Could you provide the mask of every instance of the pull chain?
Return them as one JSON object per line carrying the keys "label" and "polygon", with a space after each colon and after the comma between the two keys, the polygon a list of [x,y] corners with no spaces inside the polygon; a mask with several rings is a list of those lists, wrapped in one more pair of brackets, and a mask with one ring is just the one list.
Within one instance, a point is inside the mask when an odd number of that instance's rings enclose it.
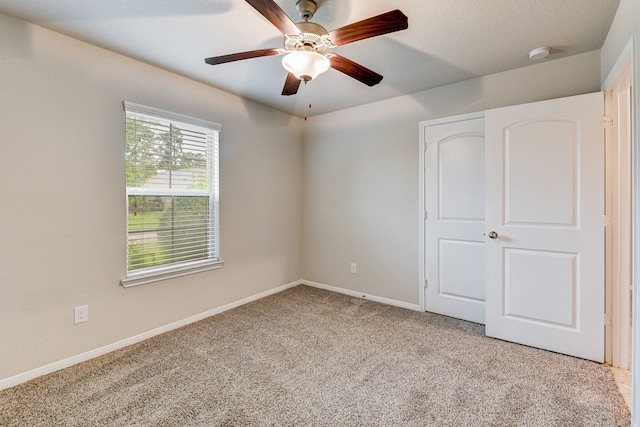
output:
{"label": "pull chain", "polygon": [[307,85],[308,81],[304,81],[304,103],[305,109],[304,120],[307,121],[308,117],[308,110],[311,109],[312,105],[310,101],[310,94]]}

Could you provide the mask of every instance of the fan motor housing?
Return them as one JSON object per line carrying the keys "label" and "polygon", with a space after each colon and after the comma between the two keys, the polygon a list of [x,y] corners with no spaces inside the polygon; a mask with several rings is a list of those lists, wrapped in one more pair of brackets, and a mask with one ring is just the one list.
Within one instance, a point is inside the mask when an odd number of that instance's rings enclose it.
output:
{"label": "fan motor housing", "polygon": [[324,41],[322,36],[327,34],[327,30],[317,23],[304,21],[306,22],[298,22],[296,25],[300,30],[302,34],[298,36],[285,36],[284,45],[286,50],[290,51],[297,50],[314,50],[319,52],[323,52],[327,49],[327,45]]}

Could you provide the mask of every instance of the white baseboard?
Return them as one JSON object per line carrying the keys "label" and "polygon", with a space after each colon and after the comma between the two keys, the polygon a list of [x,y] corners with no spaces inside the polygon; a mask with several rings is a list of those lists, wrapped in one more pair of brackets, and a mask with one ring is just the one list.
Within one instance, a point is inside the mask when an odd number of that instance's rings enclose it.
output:
{"label": "white baseboard", "polygon": [[365,299],[385,304],[417,311],[422,311],[419,304],[413,304],[368,294],[324,284],[302,279],[301,284],[347,295],[358,298]]}
{"label": "white baseboard", "polygon": [[5,379],[0,380],[0,390],[12,387],[43,375],[51,373],[97,357],[142,341],[169,331],[176,329],[212,316],[285,290],[301,284],[299,280],[290,283],[207,311],[139,334],[93,350],[63,359]]}

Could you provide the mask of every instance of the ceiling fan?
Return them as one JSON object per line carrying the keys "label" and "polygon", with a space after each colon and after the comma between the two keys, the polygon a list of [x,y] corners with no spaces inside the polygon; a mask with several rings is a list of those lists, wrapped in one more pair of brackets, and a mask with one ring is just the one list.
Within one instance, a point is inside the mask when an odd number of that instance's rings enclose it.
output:
{"label": "ceiling fan", "polygon": [[408,18],[399,10],[394,10],[334,30],[329,32],[319,24],[310,21],[318,8],[315,0],[297,0],[296,7],[303,21],[295,24],[284,11],[272,0],[245,0],[284,34],[284,48],[262,49],[208,58],[204,59],[207,64],[213,65],[265,56],[285,55],[282,62],[284,68],[288,71],[282,95],[295,95],[302,81],[306,83],[331,68],[335,69],[369,86],[374,86],[382,80],[383,76],[369,69],[331,51],[335,47],[372,37],[406,29],[408,28]]}

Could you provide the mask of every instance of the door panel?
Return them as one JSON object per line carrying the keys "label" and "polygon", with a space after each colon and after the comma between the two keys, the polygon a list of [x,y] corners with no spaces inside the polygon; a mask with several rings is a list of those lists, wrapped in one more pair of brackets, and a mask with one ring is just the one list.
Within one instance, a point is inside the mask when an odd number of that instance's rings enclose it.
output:
{"label": "door panel", "polygon": [[485,275],[484,209],[484,119],[480,118],[428,126],[425,129],[426,150],[425,155],[425,197],[427,214],[425,245],[425,273],[428,283],[425,300],[425,310],[484,324]]}
{"label": "door panel", "polygon": [[504,307],[504,317],[526,320],[535,323],[560,326],[575,329],[576,325],[577,293],[577,267],[578,254],[564,253],[548,251],[528,250],[505,248]]}
{"label": "door panel", "polygon": [[602,362],[604,355],[604,195],[603,95],[597,93],[491,110],[486,113],[486,230],[497,231],[497,238],[487,240],[486,334],[490,336]]}
{"label": "door panel", "polygon": [[443,239],[439,240],[439,263],[438,267],[439,273],[438,279],[440,296],[471,300],[480,303],[484,303],[485,296],[484,275],[485,270],[484,265],[484,242]]}
{"label": "door panel", "polygon": [[[449,125],[453,133],[433,144],[435,165],[438,173],[436,190],[439,197],[438,210],[439,221],[484,221],[484,137],[477,134],[469,134],[461,129],[462,123],[455,126]],[[465,123],[464,128],[470,125]]]}
{"label": "door panel", "polygon": [[505,179],[505,193],[506,223],[510,225],[520,224],[563,225],[575,226],[577,173],[576,166],[577,158],[576,123],[569,121],[558,121],[547,119],[541,119],[521,124],[505,129],[505,153],[504,157]]}

